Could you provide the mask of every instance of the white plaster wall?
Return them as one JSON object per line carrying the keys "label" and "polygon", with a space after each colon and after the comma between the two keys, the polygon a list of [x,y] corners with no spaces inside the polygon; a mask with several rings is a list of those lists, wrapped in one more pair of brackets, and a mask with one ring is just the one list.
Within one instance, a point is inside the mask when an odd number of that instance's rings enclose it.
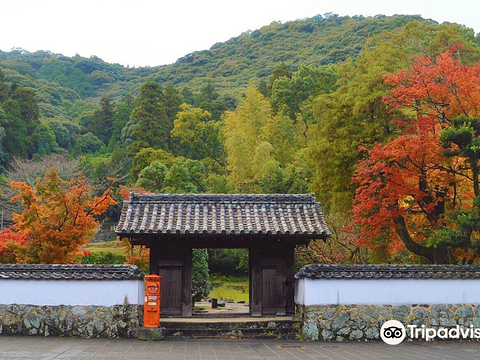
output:
{"label": "white plaster wall", "polygon": [[342,305],[354,304],[377,305],[399,305],[422,304],[480,304],[480,280],[428,279],[381,279],[371,280],[355,279],[331,280],[302,278],[297,281],[296,303],[303,305],[331,305],[335,304]]}
{"label": "white plaster wall", "polygon": [[110,281],[80,280],[39,280],[7,279],[5,280],[0,280],[0,304],[58,305],[89,305],[110,306],[120,304],[124,304],[126,300],[130,304],[143,304],[144,300],[144,280],[114,280]]}
{"label": "white plaster wall", "polygon": [[305,302],[305,279],[300,279],[296,281],[295,294],[295,300],[294,300],[296,304],[304,304]]}

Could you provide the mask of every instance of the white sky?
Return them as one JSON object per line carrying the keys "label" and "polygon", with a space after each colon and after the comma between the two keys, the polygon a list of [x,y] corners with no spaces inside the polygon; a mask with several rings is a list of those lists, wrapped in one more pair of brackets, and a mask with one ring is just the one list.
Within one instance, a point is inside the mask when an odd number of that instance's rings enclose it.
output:
{"label": "white sky", "polygon": [[172,63],[178,58],[194,51],[207,49],[217,42],[223,42],[248,30],[255,30],[274,21],[287,21],[332,12],[341,15],[419,14],[440,22],[455,22],[472,28],[480,33],[480,0],[286,0],[244,0],[240,1],[214,0],[87,0],[78,1],[58,0],[0,0],[0,50],[8,51],[17,46],[29,51],[46,50],[71,56],[77,53],[86,57],[95,55],[108,62],[134,66],[154,66]]}

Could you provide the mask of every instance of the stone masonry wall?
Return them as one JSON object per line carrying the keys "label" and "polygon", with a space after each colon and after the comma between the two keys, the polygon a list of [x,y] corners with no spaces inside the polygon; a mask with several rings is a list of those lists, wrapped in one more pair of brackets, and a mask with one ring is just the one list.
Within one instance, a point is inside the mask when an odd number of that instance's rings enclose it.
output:
{"label": "stone masonry wall", "polygon": [[81,337],[89,338],[96,337],[114,338],[118,337],[127,338],[134,338],[137,334],[137,329],[143,317],[143,306],[138,305],[92,306],[67,306],[63,305],[55,306],[20,305],[0,305],[0,335],[31,335]]}
{"label": "stone masonry wall", "polygon": [[398,320],[405,325],[423,325],[437,329],[441,327],[449,328],[458,326],[480,328],[480,305],[469,305],[462,304],[458,305],[336,305],[301,306],[299,313],[303,320],[303,325],[302,329],[304,338],[310,340],[344,341],[373,340],[380,339],[380,329],[384,322],[391,320]]}

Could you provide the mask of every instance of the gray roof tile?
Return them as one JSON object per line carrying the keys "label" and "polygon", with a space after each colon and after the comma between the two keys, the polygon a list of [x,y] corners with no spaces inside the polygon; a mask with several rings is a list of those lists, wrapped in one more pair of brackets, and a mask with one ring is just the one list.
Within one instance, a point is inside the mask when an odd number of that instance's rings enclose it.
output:
{"label": "gray roof tile", "polygon": [[137,194],[131,193],[130,200],[124,202],[121,217],[116,230],[118,235],[163,234],[177,234],[188,235],[192,234],[257,235],[298,235],[312,238],[325,238],[331,235],[327,226],[319,203],[315,201],[314,194],[274,194],[270,195],[262,194]]}
{"label": "gray roof tile", "polygon": [[323,279],[480,279],[480,265],[391,265],[387,264],[375,265],[338,265],[312,264],[302,267],[295,276],[298,280],[300,278]]}
{"label": "gray roof tile", "polygon": [[49,264],[45,265],[41,264],[0,264],[0,280],[9,279],[26,279],[49,280],[130,280],[143,279],[144,275],[137,266],[131,265],[83,265]]}

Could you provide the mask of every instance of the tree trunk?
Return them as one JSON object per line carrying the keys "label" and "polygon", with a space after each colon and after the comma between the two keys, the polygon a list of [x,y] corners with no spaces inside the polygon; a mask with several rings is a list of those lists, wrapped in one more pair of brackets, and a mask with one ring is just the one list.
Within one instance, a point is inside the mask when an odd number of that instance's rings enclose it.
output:
{"label": "tree trunk", "polygon": [[477,156],[473,156],[473,161],[471,161],[471,165],[472,171],[473,181],[474,193],[477,198],[480,194],[479,181],[479,175],[480,169],[479,169]]}
{"label": "tree trunk", "polygon": [[423,245],[414,241],[409,234],[405,220],[403,216],[398,216],[394,218],[395,227],[397,234],[405,245],[408,250],[415,254],[423,257],[427,259],[430,263],[435,264],[448,264],[450,261],[447,246],[432,247]]}

